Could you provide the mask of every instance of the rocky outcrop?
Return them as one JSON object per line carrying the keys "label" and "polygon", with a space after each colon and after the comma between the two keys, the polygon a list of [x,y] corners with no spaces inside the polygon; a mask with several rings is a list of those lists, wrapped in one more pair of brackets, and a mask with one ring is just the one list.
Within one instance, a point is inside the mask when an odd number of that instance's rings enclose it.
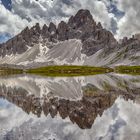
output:
{"label": "rocky outcrop", "polygon": [[114,37],[112,33],[106,30],[102,27],[101,23],[96,24],[89,10],[83,10],[83,9],[78,11],[76,15],[71,17],[68,22],[69,23],[64,23],[66,22],[62,21],[58,24],[58,28],[54,23],[51,22],[48,27],[46,24],[41,28],[40,29],[39,23],[38,23],[30,29],[27,27],[19,34],[8,41],[7,42],[0,45],[0,56],[4,57],[6,55],[16,54],[20,54],[24,52],[29,48],[27,47],[32,47],[40,42],[40,37],[42,38],[44,42],[48,42],[47,41],[55,43],[58,41],[63,41],[71,39],[79,39],[82,41],[83,45],[82,50],[81,52],[89,56],[101,49],[107,47],[111,48],[116,46],[117,42]]}
{"label": "rocky outcrop", "polygon": [[63,21],[61,21],[58,26],[57,33],[58,31],[58,40],[62,41],[70,39],[69,38],[69,34],[68,36],[69,29],[68,25]]}
{"label": "rocky outcrop", "polygon": [[28,47],[31,47],[35,45],[33,44],[37,44],[39,41],[39,39],[41,31],[39,24],[38,22],[37,24],[30,29],[27,27],[19,34],[5,43],[1,44],[0,51],[0,56],[4,57],[5,55],[9,55],[13,54],[13,55],[17,54],[21,54],[26,51],[27,51]]}
{"label": "rocky outcrop", "polygon": [[90,29],[94,30],[96,26],[96,22],[94,21],[92,16],[89,11],[90,10],[85,10],[81,9],[83,10],[79,10],[76,15],[71,17],[68,22],[68,25],[74,29],[78,29],[84,32],[87,32],[92,30]]}
{"label": "rocky outcrop", "polygon": [[121,40],[120,41],[121,47],[128,46],[128,45],[131,46],[139,46],[140,44],[140,34],[136,34],[131,37],[130,38],[126,37],[125,37]]}
{"label": "rocky outcrop", "polygon": [[135,34],[134,37],[135,38],[140,41],[140,34]]}
{"label": "rocky outcrop", "polygon": [[105,48],[113,48],[118,45],[117,44],[117,43],[114,38],[111,32],[107,31],[104,29],[99,29],[101,30],[97,30],[95,31],[93,36],[88,38],[84,41],[83,42],[83,46],[82,53],[87,54],[88,56],[92,55],[98,51],[99,50]]}

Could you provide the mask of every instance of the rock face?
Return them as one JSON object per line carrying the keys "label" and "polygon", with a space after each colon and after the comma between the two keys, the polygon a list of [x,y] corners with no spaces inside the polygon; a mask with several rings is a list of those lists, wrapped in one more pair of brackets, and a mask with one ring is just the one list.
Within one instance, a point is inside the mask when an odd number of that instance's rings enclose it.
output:
{"label": "rock face", "polygon": [[135,36],[134,34],[134,38],[135,38],[140,41],[140,34],[136,34]]}
{"label": "rock face", "polygon": [[103,28],[100,22],[98,23],[95,22],[91,14],[88,10],[82,10],[79,10],[75,16],[71,16],[67,23],[62,20],[57,26],[51,22],[47,27],[46,23],[41,29],[39,22],[31,28],[26,27],[22,32],[5,43],[0,44],[0,64],[16,65],[20,66],[23,65],[28,68],[35,67],[39,67],[49,65],[78,65],[105,66],[128,65],[140,65],[140,36],[138,33],[130,38],[125,37],[120,43],[118,43],[111,32]]}
{"label": "rock face", "polygon": [[44,25],[42,29],[40,28],[39,23],[38,23],[30,29],[27,27],[19,34],[8,41],[6,43],[0,44],[0,56],[4,57],[6,55],[17,54],[21,54],[26,51],[30,47],[34,47],[35,44],[39,43],[40,39],[40,37],[45,41],[43,42],[47,42],[47,41],[55,43],[59,41],[63,41],[71,39],[79,39],[81,40],[83,44],[81,52],[89,56],[93,54],[99,50],[105,47],[113,47],[117,45],[117,42],[111,32],[110,32],[106,30],[102,27],[101,23],[96,24],[96,22],[94,21],[92,16],[88,10],[82,10],[79,10],[77,14],[69,19],[68,24],[63,21],[62,21],[58,24],[58,28],[54,23],[51,22],[49,26],[45,25]]}

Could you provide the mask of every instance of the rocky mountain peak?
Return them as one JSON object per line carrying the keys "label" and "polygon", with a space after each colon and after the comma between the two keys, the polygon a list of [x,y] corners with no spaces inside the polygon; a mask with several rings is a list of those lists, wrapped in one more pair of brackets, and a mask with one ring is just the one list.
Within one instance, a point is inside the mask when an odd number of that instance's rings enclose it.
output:
{"label": "rocky mountain peak", "polygon": [[[132,37],[128,38],[129,37],[124,37],[124,38],[120,40],[120,43],[122,47],[124,46],[134,46],[139,48],[140,42],[140,34],[134,34],[136,35],[132,35]],[[129,47],[129,48],[130,48],[131,47]]]}
{"label": "rocky mountain peak", "polygon": [[43,43],[47,42],[47,41],[55,43],[56,42],[63,41],[71,39],[76,39],[81,40],[82,44],[83,44],[81,52],[89,56],[94,54],[95,53],[99,50],[105,47],[114,47],[117,43],[112,33],[104,29],[103,28],[100,22],[97,25],[93,18],[89,10],[86,10],[82,9],[78,11],[76,15],[71,17],[67,23],[63,21],[62,21],[58,24],[58,28],[52,21],[47,27],[46,23],[41,29],[39,23],[35,23],[37,24],[31,28],[26,27],[22,32],[7,42],[1,45],[0,52],[0,56],[4,56],[3,57],[7,54],[9,54],[22,53],[28,49],[28,47],[26,46],[32,47],[36,44],[38,44],[40,40],[39,39],[41,35],[43,39]]}
{"label": "rocky mountain peak", "polygon": [[99,29],[103,29],[101,22],[98,22],[97,27]]}
{"label": "rocky mountain peak", "polygon": [[68,40],[68,34],[67,33],[69,32],[69,28],[66,22],[62,21],[58,24],[57,33],[58,31],[58,40],[65,41],[63,40]]}
{"label": "rocky mountain peak", "polygon": [[48,31],[48,27],[45,23],[42,28],[42,31]]}
{"label": "rocky mountain peak", "polygon": [[48,31],[52,34],[56,33],[56,25],[55,24],[51,22],[49,25]]}
{"label": "rocky mountain peak", "polygon": [[135,38],[140,41],[140,33],[138,33],[134,35],[134,39]]}
{"label": "rocky mountain peak", "polygon": [[47,36],[48,31],[48,27],[45,23],[42,28],[42,34],[43,36]]}
{"label": "rocky mountain peak", "polygon": [[41,33],[41,29],[39,23],[35,23],[37,24],[31,28],[30,31],[30,33],[31,31],[33,35],[38,34],[36,33],[40,34]]}
{"label": "rocky mountain peak", "polygon": [[78,11],[76,15],[71,17],[69,20],[68,25],[69,25],[76,29],[79,28],[83,27],[84,26],[85,28],[85,25],[89,25],[94,27],[96,25],[95,21],[94,21],[92,16],[89,10],[84,10],[82,9]]}
{"label": "rocky mountain peak", "polygon": [[24,29],[23,30],[21,33],[21,34],[25,34],[29,32],[30,31],[28,26]]}

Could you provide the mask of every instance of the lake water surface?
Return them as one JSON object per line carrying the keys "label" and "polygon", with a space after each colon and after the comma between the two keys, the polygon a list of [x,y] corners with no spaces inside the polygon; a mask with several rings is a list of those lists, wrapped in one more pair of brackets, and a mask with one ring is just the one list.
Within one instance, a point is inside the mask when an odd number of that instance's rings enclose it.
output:
{"label": "lake water surface", "polygon": [[32,75],[26,75],[6,76],[0,77],[0,140],[140,140],[140,118],[139,120],[140,113],[140,76],[123,75],[119,74],[111,73],[109,74],[97,75],[93,76],[81,77],[60,77],[56,78],[52,77],[44,77]]}

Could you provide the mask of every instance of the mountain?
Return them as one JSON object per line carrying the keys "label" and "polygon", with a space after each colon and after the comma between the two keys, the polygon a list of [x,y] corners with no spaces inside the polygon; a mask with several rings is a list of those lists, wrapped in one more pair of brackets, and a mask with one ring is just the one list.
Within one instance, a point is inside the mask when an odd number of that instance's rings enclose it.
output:
{"label": "mountain", "polygon": [[41,28],[38,23],[30,29],[27,27],[17,35],[11,39],[6,42],[7,43],[0,44],[0,64],[22,65],[28,67],[36,67],[50,65],[88,65],[101,66],[120,65],[124,64],[125,65],[138,65],[140,62],[140,49],[139,51],[140,42],[139,35],[136,35],[129,39],[125,37],[119,44],[114,37],[112,33],[103,28],[100,22],[98,23],[95,22],[89,10],[83,10],[79,10],[75,16],[71,16],[67,23],[62,20],[57,26],[51,22],[48,27],[46,24]]}

